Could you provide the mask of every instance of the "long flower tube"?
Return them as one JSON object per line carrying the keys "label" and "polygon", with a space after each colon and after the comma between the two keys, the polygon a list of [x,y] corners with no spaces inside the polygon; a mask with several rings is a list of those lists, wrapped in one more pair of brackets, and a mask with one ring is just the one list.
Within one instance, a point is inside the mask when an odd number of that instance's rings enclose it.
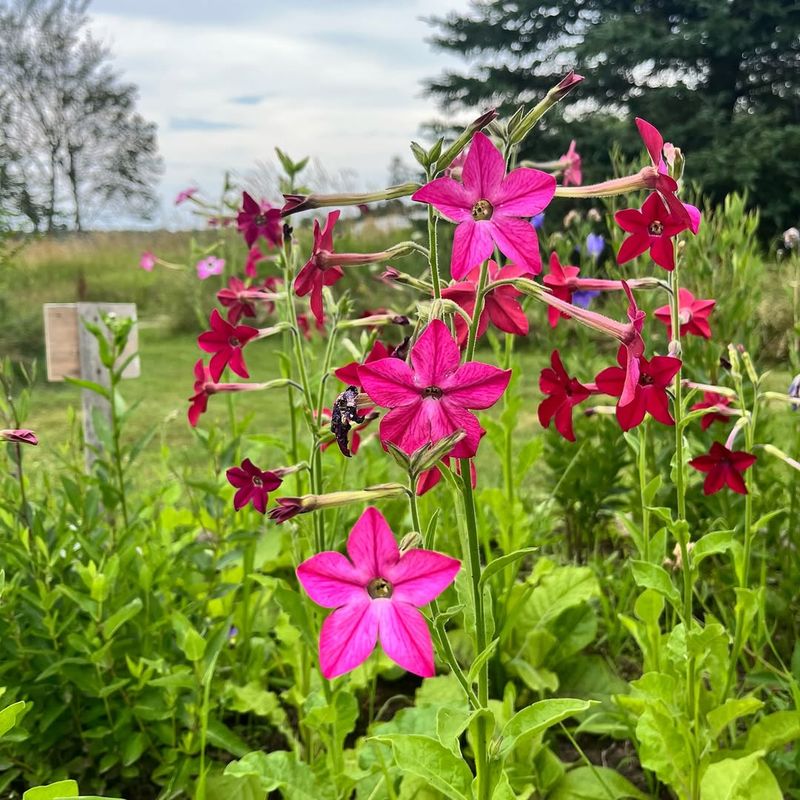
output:
{"label": "long flower tube", "polygon": [[281,214],[285,217],[298,212],[317,208],[360,205],[400,198],[410,196],[421,186],[413,181],[403,184],[392,186],[378,192],[366,193],[320,194],[284,194],[285,204],[281,210]]}

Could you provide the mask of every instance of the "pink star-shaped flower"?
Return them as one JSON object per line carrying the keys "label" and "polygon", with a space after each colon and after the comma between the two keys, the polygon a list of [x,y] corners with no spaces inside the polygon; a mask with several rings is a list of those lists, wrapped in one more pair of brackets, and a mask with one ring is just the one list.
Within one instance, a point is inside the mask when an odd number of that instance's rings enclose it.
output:
{"label": "pink star-shaped flower", "polygon": [[210,330],[203,333],[198,337],[198,344],[202,350],[213,354],[209,364],[209,370],[213,381],[218,381],[226,366],[230,367],[233,372],[244,378],[250,378],[243,357],[242,348],[259,333],[258,329],[244,325],[233,325],[222,317],[215,308],[210,315]]}
{"label": "pink star-shaped flower", "polygon": [[270,207],[267,203],[259,204],[248,192],[243,192],[242,207],[237,216],[237,229],[243,234],[247,247],[252,247],[258,238],[262,237],[275,246],[279,246],[282,242],[281,215],[280,209]]}
{"label": "pink star-shaped flower", "polygon": [[551,355],[551,367],[543,369],[540,376],[540,390],[548,396],[538,406],[538,417],[541,425],[546,428],[553,419],[557,431],[568,441],[575,441],[572,412],[573,408],[588,398],[592,393],[592,389],[582,384],[576,379],[569,376],[563,365],[558,350],[554,350]]}
{"label": "pink star-shaped flower", "polygon": [[[561,264],[557,254],[554,250],[550,255],[549,268],[549,273],[543,277],[543,282],[551,291],[554,296],[570,303],[572,302],[573,284],[580,272],[580,267]],[[552,306],[548,306],[548,321],[551,327],[556,327],[560,318],[570,318],[564,313]]]}
{"label": "pink star-shaped flower", "polygon": [[[359,368],[363,365],[358,362],[354,361],[334,370],[334,374],[337,379],[348,385],[360,386]],[[391,356],[393,351],[380,341],[376,340],[373,345],[363,364],[368,364]]]}
{"label": "pink star-shaped flower", "polygon": [[654,262],[670,272],[675,266],[673,237],[688,227],[688,223],[674,214],[664,203],[658,193],[652,193],[646,199],[641,209],[625,209],[615,213],[615,220],[622,229],[630,234],[622,243],[617,258],[619,264],[624,264],[648,250]]}
{"label": "pink star-shaped flower", "polygon": [[414,193],[411,199],[433,205],[446,217],[456,223],[451,262],[451,274],[454,280],[461,280],[475,267],[491,256],[495,245],[515,264],[534,276],[541,270],[537,236],[528,219],[546,208],[555,193],[556,183],[552,175],[531,168],[518,168],[506,175],[504,157],[485,134],[477,132],[474,136],[463,166],[461,182],[445,176],[437,178]]}
{"label": "pink star-shaped flower", "polygon": [[670,356],[655,356],[649,360],[641,355],[638,359],[638,380],[634,386],[631,399],[623,404],[623,388],[628,380],[627,364],[628,360],[627,350],[620,348],[618,355],[619,367],[609,367],[599,373],[595,380],[599,392],[620,398],[616,410],[616,415],[622,430],[627,431],[639,425],[647,412],[664,425],[673,425],[674,421],[669,410],[669,398],[667,391],[673,379],[681,367],[681,360]]}
{"label": "pink star-shaped flower", "polygon": [[[715,299],[697,299],[688,289],[679,288],[679,308],[680,336],[693,335],[707,339],[712,338],[708,318],[716,303]],[[672,337],[671,311],[669,304],[654,310],[654,316],[668,328],[668,336]]]}
{"label": "pink star-shaped flower", "polygon": [[703,489],[705,495],[713,494],[719,491],[726,485],[735,492],[741,494],[749,494],[742,474],[756,462],[756,456],[745,451],[732,451],[727,447],[718,442],[714,442],[708,454],[699,456],[689,461],[689,465],[700,472],[707,473]]}
{"label": "pink star-shaped flower", "polygon": [[323,298],[323,286],[333,285],[344,276],[342,268],[334,263],[328,263],[333,255],[333,230],[341,212],[337,210],[329,213],[324,228],[320,229],[319,221],[315,219],[313,232],[314,242],[311,256],[296,277],[294,285],[296,294],[301,297],[310,294],[310,301],[311,309],[318,322],[322,323],[324,317]]}
{"label": "pink star-shaped flower", "polygon": [[382,443],[391,442],[409,454],[426,444],[438,441],[462,428],[467,435],[450,454],[461,459],[475,456],[481,435],[481,425],[469,409],[485,409],[494,405],[506,389],[512,373],[477,361],[460,364],[460,349],[442,320],[433,320],[410,350],[410,364],[396,358],[387,358],[360,366],[359,373],[361,386],[375,404],[391,410],[381,419],[380,434]]}
{"label": "pink star-shaped flower", "polygon": [[565,164],[563,172],[562,182],[564,186],[579,186],[582,182],[582,160],[580,155],[576,149],[576,141],[573,139],[570,143],[567,153],[562,156],[560,160]]}
{"label": "pink star-shaped flower", "polygon": [[[511,285],[503,285],[495,288],[490,287],[484,296],[484,303],[478,325],[477,336],[481,337],[486,331],[490,322],[501,331],[521,336],[528,335],[529,323],[522,308],[517,299],[521,293]],[[474,313],[480,268],[475,268],[464,281],[450,285],[442,290],[442,297],[454,301],[472,317]],[[519,277],[528,273],[525,269],[512,265],[500,267],[491,259],[488,264],[488,272],[489,282]],[[464,344],[468,337],[468,327],[466,321],[459,315],[455,315],[455,325],[457,340],[460,346]]]}
{"label": "pink star-shaped flower", "polygon": [[401,555],[393,533],[385,519],[377,509],[368,507],[350,532],[347,543],[348,558],[338,552],[326,551],[313,556],[297,566],[297,577],[310,598],[320,606],[336,609],[325,619],[320,633],[319,654],[321,672],[325,678],[332,679],[353,670],[367,659],[379,640],[385,653],[402,668],[424,678],[435,675],[433,646],[427,622],[418,609],[439,596],[453,581],[460,567],[460,561],[435,551],[412,549]]}

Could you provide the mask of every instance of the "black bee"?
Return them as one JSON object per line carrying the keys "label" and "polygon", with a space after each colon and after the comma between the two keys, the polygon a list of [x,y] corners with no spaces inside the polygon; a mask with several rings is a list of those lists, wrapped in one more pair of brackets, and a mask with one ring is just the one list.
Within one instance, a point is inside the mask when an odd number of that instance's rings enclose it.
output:
{"label": "black bee", "polygon": [[330,430],[334,434],[340,450],[345,457],[351,457],[348,434],[353,424],[359,424],[365,422],[367,417],[359,415],[357,405],[358,387],[350,385],[335,399],[332,409]]}

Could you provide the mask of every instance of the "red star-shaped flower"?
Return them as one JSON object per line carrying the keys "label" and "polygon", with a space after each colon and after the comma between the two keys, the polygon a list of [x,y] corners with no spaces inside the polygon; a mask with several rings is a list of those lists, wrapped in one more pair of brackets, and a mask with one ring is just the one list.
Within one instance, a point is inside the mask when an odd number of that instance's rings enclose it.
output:
{"label": "red star-shaped flower", "polygon": [[[697,299],[688,289],[679,288],[679,308],[680,336],[682,337],[688,334],[708,339],[712,338],[708,318],[716,303],[715,299]],[[672,337],[671,310],[669,304],[655,309],[654,316],[668,328],[668,336]]]}
{"label": "red star-shaped flower", "polygon": [[233,372],[244,378],[250,378],[244,361],[242,350],[247,343],[258,335],[259,331],[254,327],[243,325],[233,325],[222,317],[215,308],[211,313],[210,322],[211,330],[202,333],[198,338],[199,347],[206,352],[214,354],[209,362],[209,370],[213,380],[218,381],[226,366],[230,367]]}
{"label": "red star-shaped flower", "polygon": [[551,353],[551,367],[543,369],[540,376],[540,390],[548,396],[539,404],[538,413],[540,424],[544,427],[549,427],[551,420],[554,420],[554,426],[565,439],[575,442],[573,426],[572,409],[591,395],[593,390],[567,374],[557,349]]}
{"label": "red star-shaped flower", "polygon": [[744,479],[742,474],[757,461],[756,456],[744,451],[732,451],[725,446],[718,442],[714,442],[711,447],[709,453],[692,459],[689,463],[694,469],[707,474],[704,483],[703,491],[705,495],[713,494],[719,491],[726,485],[735,492],[742,494],[748,493]]}

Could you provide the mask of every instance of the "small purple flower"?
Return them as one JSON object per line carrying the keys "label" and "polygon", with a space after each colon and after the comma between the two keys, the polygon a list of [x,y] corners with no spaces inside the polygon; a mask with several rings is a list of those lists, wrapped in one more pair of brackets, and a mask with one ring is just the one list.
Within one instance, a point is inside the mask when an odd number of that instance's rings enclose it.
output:
{"label": "small purple flower", "polygon": [[[788,392],[789,397],[795,399],[800,400],[800,373],[794,377],[789,387]],[[795,411],[800,410],[800,405],[798,404],[792,403],[792,410]]]}
{"label": "small purple flower", "polygon": [[572,293],[572,304],[582,308],[587,309],[595,298],[600,294],[600,291],[594,290],[579,290]]}
{"label": "small purple flower", "polygon": [[545,212],[541,212],[536,214],[532,217],[530,221],[533,226],[536,230],[540,230],[543,226],[545,217]]}
{"label": "small purple flower", "polygon": [[598,234],[588,233],[586,240],[586,251],[595,259],[599,258],[605,248],[605,244],[603,236]]}
{"label": "small purple flower", "polygon": [[213,275],[218,275],[223,272],[225,265],[225,260],[214,256],[209,256],[197,262],[196,267],[198,277],[202,280],[204,280]]}

